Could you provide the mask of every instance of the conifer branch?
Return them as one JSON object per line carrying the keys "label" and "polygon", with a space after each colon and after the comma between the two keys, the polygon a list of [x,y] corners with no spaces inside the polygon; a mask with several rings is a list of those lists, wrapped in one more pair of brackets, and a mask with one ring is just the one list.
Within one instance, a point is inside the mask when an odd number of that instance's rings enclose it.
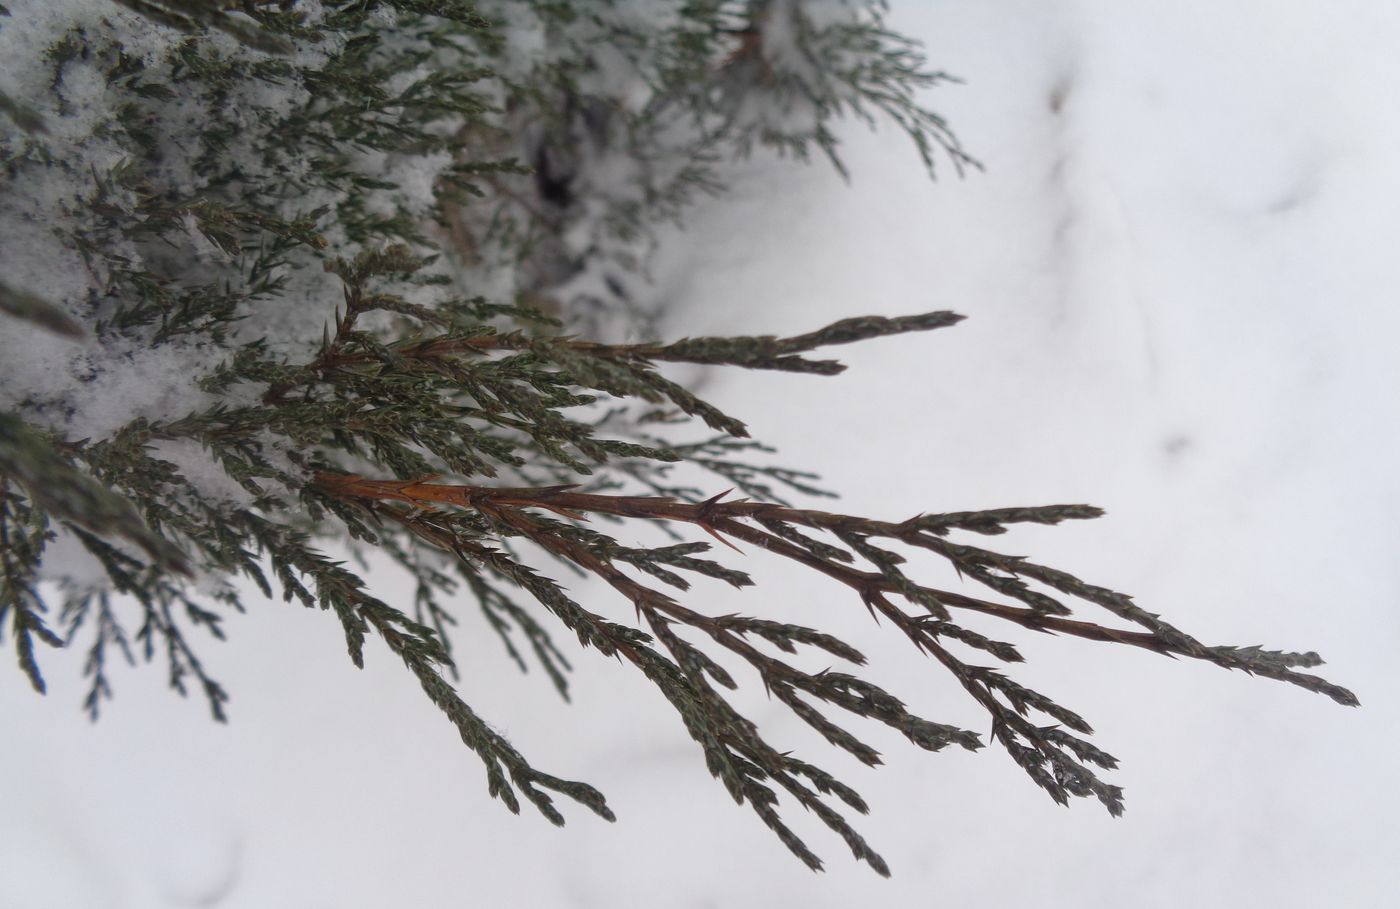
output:
{"label": "conifer branch", "polygon": [[[828,346],[954,325],[953,312],[846,319],[802,335],[655,340],[644,270],[659,227],[720,187],[721,163],[765,147],[802,160],[819,151],[843,173],[834,124],[844,115],[889,120],[908,134],[926,165],[976,166],[939,116],[916,102],[921,90],[951,80],[885,24],[880,2],[838,4],[818,18],[803,3],[668,3],[650,32],[600,6],[583,16],[573,3],[440,0],[117,0],[123,9],[67,24],[49,12],[11,32],[12,21],[34,13],[0,4],[0,48],[17,74],[0,104],[0,202],[0,360],[10,372],[0,392],[0,624],[31,687],[44,691],[37,644],[82,649],[90,717],[112,696],[112,662],[159,664],[174,691],[201,695],[221,722],[230,700],[198,638],[223,639],[226,614],[245,608],[235,580],[336,617],[352,664],[361,667],[379,637],[482,763],[491,795],[563,823],[556,795],[613,819],[597,789],[538,770],[453,688],[452,642],[466,592],[519,669],[537,665],[565,698],[570,657],[551,628],[633,668],[672,705],[716,778],[810,868],[822,862],[783,818],[782,804],[801,805],[881,875],[889,868],[841,813],[868,811],[859,793],[818,766],[776,746],[728,700],[749,675],[826,742],[872,766],[882,757],[846,720],[874,720],[926,750],[982,747],[978,734],[921,716],[863,675],[866,655],[821,624],[712,612],[682,594],[701,576],[746,589],[753,581],[687,533],[742,551],[754,547],[827,576],[947,673],[991,719],[991,737],[1056,801],[1087,796],[1121,812],[1120,791],[1096,775],[1115,766],[1080,715],[982,662],[1022,663],[1018,647],[962,623],[978,615],[1029,631],[1128,645],[1276,679],[1355,705],[1352,693],[1309,673],[1318,655],[1205,645],[1119,594],[1046,566],[964,542],[963,536],[1099,516],[1084,504],[923,515],[894,523],[784,504],[778,494],[828,495],[810,474],[770,463],[743,423],[656,370],[675,362],[833,376],[845,367],[808,354]],[[404,604],[379,598],[363,576],[322,549],[351,541],[384,554],[412,580]],[[519,553],[540,550],[570,570],[601,579],[632,608],[620,621],[577,599]],[[904,567],[909,556],[940,559],[990,598],[928,584]],[[640,520],[671,535],[670,545],[630,547],[600,528]],[[687,471],[718,478],[747,498],[705,497]],[[549,313],[471,295],[485,288],[541,304]],[[1072,615],[1076,602],[1107,611],[1102,624]],[[39,578],[61,580],[56,613]],[[632,166],[625,181],[606,171],[622,157]],[[46,45],[26,27],[57,23]],[[621,328],[642,343],[606,344]],[[806,660],[841,663],[810,672]]]}
{"label": "conifer branch", "polygon": [[[303,368],[304,375],[322,375],[336,369],[382,363],[385,355],[425,361],[496,351],[530,351],[544,355],[578,354],[601,360],[647,367],[656,362],[682,362],[834,376],[846,370],[844,365],[832,360],[809,360],[796,355],[825,346],[858,342],[883,336],[952,326],[966,317],[951,312],[940,311],[895,318],[875,316],[842,320],[816,331],[788,338],[766,336],[693,338],[669,344],[606,344],[570,338],[544,338],[517,331],[502,333],[487,332],[469,337],[445,336],[387,346],[385,354],[343,352],[346,328],[338,324],[336,339],[317,360]],[[348,299],[345,319],[349,319],[358,301]],[[271,397],[278,401],[287,389],[279,386]]]}
{"label": "conifer branch", "polygon": [[[943,536],[958,526],[994,535],[1017,521],[1050,524],[1100,515],[1090,506],[1072,505],[919,516],[897,523],[716,496],[697,504],[667,497],[591,494],[570,485],[532,488],[488,487],[421,480],[376,480],[353,474],[321,473],[313,479],[317,491],[358,506],[377,521],[390,522],[470,563],[486,559],[482,546],[462,539],[485,526],[492,535],[523,539],[603,580],[630,603],[652,637],[620,644],[608,639],[616,627],[578,609],[557,613],[585,640],[600,639],[659,684],[706,753],[707,762],[739,801],[746,801],[797,856],[816,869],[821,863],[773,811],[771,782],[793,796],[848,842],[856,856],[886,874],[884,862],[808,784],[798,782],[791,766],[715,690],[739,685],[719,663],[676,633],[679,627],[697,631],[753,668],[768,691],[826,739],[869,765],[880,763],[878,752],[819,712],[805,697],[893,727],[919,746],[933,751],[954,743],[973,750],[982,746],[976,734],[914,716],[893,696],[853,675],[828,671],[812,675],[754,647],[744,636],[752,634],[791,654],[802,644],[861,665],[866,659],[850,645],[810,628],[732,616],[706,616],[625,572],[619,563],[638,569],[681,591],[689,587],[676,568],[723,578],[738,588],[752,584],[747,576],[694,556],[709,546],[692,544],[647,551],[627,550],[583,525],[594,515],[693,525],[728,545],[740,540],[825,574],[850,588],[873,616],[887,620],[919,649],[941,664],[992,719],[992,736],[1039,786],[1062,804],[1072,796],[1097,798],[1115,816],[1123,811],[1121,788],[1102,781],[1093,768],[1114,770],[1117,760],[1080,737],[1094,731],[1078,714],[990,668],[968,664],[952,654],[943,641],[955,641],[1007,663],[1022,661],[1014,647],[955,624],[951,613],[961,610],[993,616],[1031,630],[1141,647],[1165,655],[1181,655],[1284,681],[1355,706],[1352,692],[1295,668],[1321,663],[1316,656],[1205,646],[1116,593],[1021,559],[947,541]],[[1027,605],[1012,606],[918,584],[903,573],[904,557],[871,541],[888,540],[942,556],[970,578]],[[1148,629],[1136,632],[1070,618],[1066,604],[1023,583],[1021,575]],[[652,645],[658,643],[670,658],[663,673]],[[804,531],[833,535],[841,546],[807,536]],[[542,600],[548,607],[562,595],[553,589]],[[1040,713],[1051,725],[1036,724],[1031,715]],[[915,612],[899,607],[892,597],[902,598]]]}

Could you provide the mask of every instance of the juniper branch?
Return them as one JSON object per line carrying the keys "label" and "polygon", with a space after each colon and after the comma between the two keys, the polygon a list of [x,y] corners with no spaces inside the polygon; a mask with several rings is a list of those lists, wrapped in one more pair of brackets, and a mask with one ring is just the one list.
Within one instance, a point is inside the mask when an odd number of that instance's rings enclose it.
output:
{"label": "juniper branch", "polygon": [[[834,745],[873,765],[879,753],[811,707],[799,694],[896,728],[919,746],[935,751],[953,742],[972,749],[982,744],[974,734],[911,715],[896,698],[853,675],[828,672],[811,675],[754,647],[742,637],[751,633],[792,654],[800,643],[861,664],[865,658],[851,646],[813,629],[733,616],[706,616],[626,574],[618,563],[633,565],[684,591],[686,583],[662,565],[717,574],[715,563],[678,561],[676,547],[648,551],[626,550],[582,525],[593,515],[694,525],[724,543],[737,539],[820,572],[852,589],[871,614],[888,620],[918,648],[941,664],[992,718],[993,736],[1036,783],[1061,803],[1073,796],[1095,796],[1115,815],[1122,812],[1121,789],[1102,781],[1090,766],[1112,770],[1115,760],[1078,737],[1027,719],[1033,711],[1084,735],[1093,731],[1077,713],[991,669],[969,665],[952,654],[943,641],[956,641],[1009,663],[1022,660],[1015,648],[955,624],[949,612],[963,610],[993,616],[1031,630],[1141,647],[1166,655],[1182,655],[1288,682],[1350,705],[1358,703],[1350,691],[1293,668],[1320,663],[1315,654],[1280,654],[1202,645],[1170,625],[1133,607],[1125,596],[1019,559],[947,541],[944,535],[955,526],[995,534],[1012,522],[1054,523],[1097,516],[1101,512],[1083,504],[916,517],[898,523],[719,496],[697,503],[656,496],[603,495],[578,491],[576,486],[505,488],[415,480],[386,480],[341,473],[318,473],[314,488],[335,499],[356,504],[378,519],[392,521],[429,542],[471,559],[457,535],[481,518],[498,534],[519,536],[603,579],[634,606],[636,616],[670,655],[669,676],[660,674],[646,643],[616,648],[652,678],[666,678],[664,689],[734,797],[747,801],[795,854],[816,868],[814,857],[797,836],[777,822],[764,777],[794,796],[851,844],[856,855],[882,870],[883,863],[830,807],[815,808],[820,795],[793,781],[775,749],[762,743],[751,723],[739,720],[710,684],[733,688],[736,683],[716,662],[675,633],[674,627],[694,629],[751,666],[769,691]],[[918,584],[902,573],[903,557],[870,541],[891,540],[942,556],[971,577],[1027,604],[1017,607]],[[1069,618],[1069,608],[1017,581],[1018,572],[1149,629],[1136,631]],[[831,534],[842,546],[808,537],[802,531]],[[731,748],[756,770],[736,771]],[[907,612],[890,597],[902,598],[916,609]],[[701,548],[685,546],[683,560]],[[746,587],[746,575],[729,580]]]}
{"label": "juniper branch", "polygon": [[[484,327],[467,337],[449,335],[387,345],[383,353],[343,352],[346,329],[338,324],[336,339],[317,360],[300,369],[300,379],[349,367],[382,364],[387,356],[422,361],[437,361],[457,356],[504,351],[531,351],[547,358],[561,359],[568,354],[584,355],[592,360],[647,367],[656,362],[678,362],[728,365],[752,369],[835,375],[847,368],[835,360],[808,360],[797,355],[825,346],[853,343],[882,336],[950,327],[965,317],[945,310],[904,317],[867,317],[842,320],[813,332],[786,338],[769,336],[692,338],[669,344],[607,344],[570,338],[540,337],[517,331],[496,333]],[[359,296],[350,290],[347,295],[347,315],[355,309]],[[287,388],[276,386],[271,397],[280,398]]]}
{"label": "juniper branch", "polygon": [[[1318,655],[1206,645],[1112,591],[1047,566],[963,542],[961,536],[1098,516],[1084,505],[948,513],[888,522],[782,504],[775,490],[820,494],[807,473],[768,465],[742,423],[654,368],[679,362],[830,376],[844,367],[808,354],[827,346],[954,325],[955,313],[847,319],[802,335],[607,344],[588,339],[587,319],[550,295],[583,276],[640,313],[626,276],[642,271],[652,226],[716,187],[715,163],[761,144],[802,157],[815,147],[840,167],[832,119],[880,111],[911,136],[928,166],[938,149],[958,167],[974,165],[938,116],[916,104],[914,91],[946,80],[866,2],[819,22],[800,4],[676,3],[670,25],[651,35],[562,4],[446,1],[119,0],[125,11],[61,33],[24,65],[43,68],[23,98],[0,94],[0,161],[0,218],[34,262],[81,260],[52,300],[6,282],[36,283],[28,261],[0,276],[0,317],[8,328],[93,338],[51,364],[57,377],[6,397],[0,419],[0,632],[10,631],[22,672],[42,691],[35,643],[87,643],[88,713],[110,698],[109,658],[163,663],[173,689],[201,691],[220,720],[228,697],[194,646],[194,627],[222,638],[222,616],[202,600],[241,609],[235,588],[198,598],[186,571],[211,579],[247,578],[264,593],[335,614],[355,666],[376,636],[400,659],[484,766],[489,790],[516,811],[525,800],[557,824],[556,793],[612,818],[597,790],[538,771],[451,687],[455,593],[469,592],[517,665],[539,664],[564,696],[568,660],[549,632],[560,624],[587,646],[633,667],[668,700],[719,781],[810,868],[822,863],[780,813],[783,802],[800,804],[880,874],[889,869],[841,813],[868,810],[858,793],[821,768],[777,747],[728,700],[747,674],[827,742],[870,765],[882,758],[853,721],[874,720],[926,750],[980,747],[977,734],[923,717],[866,678],[862,651],[811,622],[708,612],[688,594],[697,576],[747,589],[751,579],[684,535],[700,530],[730,548],[754,547],[827,576],[944,670],[991,719],[991,736],[1055,800],[1092,796],[1118,812],[1119,792],[1095,774],[1114,767],[1081,715],[973,658],[1021,663],[1016,646],[961,624],[968,614],[1002,620],[1003,627],[1123,644],[1275,678],[1354,704],[1352,693],[1308,673]],[[66,590],[55,622],[36,579],[56,534],[72,535],[108,576],[106,588]],[[176,405],[121,401],[123,421],[91,408],[106,383],[130,389],[148,357],[187,368],[191,387]],[[360,574],[314,547],[320,535],[375,547],[414,579],[410,604],[377,598]],[[572,571],[602,579],[632,607],[629,623],[590,608],[520,555],[537,547]],[[594,49],[626,39],[637,97],[593,97]],[[621,151],[635,159],[638,181],[622,198],[599,197],[588,167]],[[991,598],[923,583],[907,555],[944,560]],[[642,521],[675,537],[667,546],[626,546],[589,521]],[[510,286],[564,318],[464,295],[464,288]],[[686,470],[716,475],[751,499],[705,498]],[[666,436],[692,416],[720,435],[685,445]],[[553,43],[545,55],[513,53],[517,33]],[[1072,615],[1083,603],[1108,612],[1102,624]],[[840,667],[810,672],[805,660],[840,661]],[[320,345],[302,332],[325,319]],[[511,11],[509,34],[490,27]]]}

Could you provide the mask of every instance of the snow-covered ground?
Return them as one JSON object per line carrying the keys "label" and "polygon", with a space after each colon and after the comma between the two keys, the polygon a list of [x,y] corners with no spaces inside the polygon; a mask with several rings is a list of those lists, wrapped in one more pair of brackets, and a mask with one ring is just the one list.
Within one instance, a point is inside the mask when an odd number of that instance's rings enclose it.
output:
{"label": "snow-covered ground", "polygon": [[[708,374],[704,393],[844,494],[843,510],[898,519],[919,511],[1089,500],[1110,510],[1103,520],[1012,535],[1017,550],[1123,591],[1207,641],[1319,650],[1365,705],[1352,711],[1297,689],[1123,648],[1021,636],[1029,661],[1015,675],[1084,712],[1123,766],[1129,813],[1114,821],[1091,803],[1057,808],[996,749],[928,755],[872,731],[889,764],[874,772],[839,762],[758,696],[753,707],[775,739],[817,754],[869,798],[873,815],[858,825],[895,869],[890,882],[849,861],[839,841],[795,817],[830,870],[812,875],[707,776],[701,758],[653,690],[611,662],[580,653],[573,706],[560,705],[544,678],[513,679],[494,639],[462,637],[463,692],[540,766],[602,787],[621,819],[611,826],[575,809],[563,831],[528,813],[516,819],[487,797],[478,764],[382,647],[362,673],[349,667],[336,623],[299,607],[271,602],[230,623],[235,642],[208,654],[235,696],[231,726],[208,723],[201,705],[166,696],[159,671],[120,673],[117,701],[95,727],[79,714],[79,666],[48,656],[49,698],[34,697],[19,672],[1,672],[0,907],[768,907],[772,906],[1387,907],[1400,891],[1400,792],[1391,771],[1400,741],[1400,540],[1396,240],[1400,235],[1400,135],[1393,95],[1400,82],[1400,10],[1387,3],[896,1],[895,26],[926,39],[933,61],[968,80],[933,99],[988,170],[928,185],[898,133],[849,131],[850,186],[821,168],[747,166],[729,197],[702,210],[658,268],[658,292],[675,301],[670,334],[801,331],[849,314],[954,309],[971,317],[957,328],[841,350],[851,369],[841,378]],[[716,611],[778,610],[845,633],[885,668],[881,679],[926,715],[981,729],[986,723],[942,675],[844,593],[750,553],[758,591],[703,590]],[[603,590],[574,586],[599,607],[628,611]]]}

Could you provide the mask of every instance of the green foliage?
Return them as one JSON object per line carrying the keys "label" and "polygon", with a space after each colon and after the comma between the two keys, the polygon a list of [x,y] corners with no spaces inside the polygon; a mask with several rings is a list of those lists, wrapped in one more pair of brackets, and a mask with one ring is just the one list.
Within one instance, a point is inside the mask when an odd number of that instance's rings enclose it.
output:
{"label": "green foliage", "polygon": [[[121,0],[125,9],[75,22],[20,64],[32,90],[0,101],[15,129],[0,133],[0,222],[14,231],[0,289],[6,330],[53,351],[52,381],[24,374],[0,414],[0,619],[33,686],[43,691],[35,642],[85,649],[91,715],[111,696],[110,658],[162,660],[177,691],[198,690],[221,721],[229,696],[198,657],[195,633],[222,638],[224,616],[245,607],[232,578],[336,617],[357,667],[371,635],[387,644],[481,760],[490,792],[518,812],[522,797],[555,824],[564,819],[550,792],[613,819],[599,791],[537,770],[455,692],[450,636],[469,597],[520,669],[536,662],[565,697],[570,659],[550,633],[562,625],[585,647],[630,664],[671,704],[720,783],[812,868],[821,862],[778,814],[783,797],[809,810],[877,871],[888,869],[832,803],[863,813],[861,796],[817,766],[774,746],[727,699],[745,665],[769,693],[836,747],[874,765],[879,753],[827,712],[883,723],[923,750],[982,747],[977,734],[915,715],[894,695],[853,671],[808,672],[777,654],[820,653],[859,670],[866,657],[823,630],[754,616],[710,614],[661,589],[688,590],[690,574],[751,585],[686,531],[755,547],[828,576],[950,674],[992,720],[991,735],[1052,798],[1093,797],[1117,814],[1121,793],[1096,773],[1114,766],[1077,713],[962,654],[1019,663],[1017,648],[959,624],[968,612],[1024,628],[1134,646],[1275,678],[1355,704],[1352,694],[1304,672],[1318,656],[1204,645],[1113,591],[951,537],[1098,515],[1083,505],[918,516],[896,524],[788,505],[782,494],[821,495],[809,474],[770,465],[741,422],[660,373],[659,362],[835,375],[840,363],[806,356],[819,348],[956,324],[955,313],[848,319],[805,335],[605,344],[571,334],[590,320],[562,289],[588,274],[641,269],[651,228],[718,184],[718,163],[762,144],[802,158],[814,148],[838,161],[832,119],[849,112],[894,117],[931,168],[939,148],[957,165],[970,163],[938,117],[916,105],[915,91],[944,79],[860,3],[822,25],[788,2],[657,4],[650,18],[613,3],[326,0],[322,3]],[[351,541],[380,550],[414,579],[412,603],[381,600],[363,577],[322,550]],[[633,606],[634,622],[613,621],[570,596],[518,543],[604,581]],[[906,574],[898,548],[930,551],[1009,603],[930,586]],[[102,581],[61,575],[43,557],[60,540],[85,553]],[[628,547],[599,526],[640,521],[673,534],[671,545]],[[1068,617],[1073,600],[1107,611],[1118,627]],[[608,185],[598,176],[619,159],[635,164],[628,182]],[[707,495],[706,485],[735,486],[748,500]],[[43,579],[62,581],[55,616]],[[150,374],[138,401],[120,392]],[[620,283],[616,305],[638,303]]]}

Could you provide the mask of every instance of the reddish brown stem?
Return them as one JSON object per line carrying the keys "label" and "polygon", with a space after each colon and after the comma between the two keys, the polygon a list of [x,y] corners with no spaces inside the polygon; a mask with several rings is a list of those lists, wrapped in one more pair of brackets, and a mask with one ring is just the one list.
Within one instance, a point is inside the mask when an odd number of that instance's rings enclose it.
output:
{"label": "reddish brown stem", "polygon": [[[742,523],[744,519],[785,522],[814,529],[849,529],[900,539],[907,531],[899,524],[819,511],[799,509],[745,500],[686,502],[667,497],[602,495],[576,492],[573,486],[504,488],[434,483],[431,477],[418,480],[375,480],[352,474],[320,473],[314,482],[327,492],[341,498],[404,502],[417,507],[446,506],[493,511],[499,508],[536,508],[581,521],[593,514],[688,523],[750,543],[818,571],[856,590],[868,603],[871,592],[899,593],[893,584],[882,575],[830,561],[764,530]],[[1132,645],[1163,654],[1181,651],[1153,633],[1118,629],[933,588],[922,588],[946,606],[992,615],[1036,631],[1067,634],[1086,639]]]}

